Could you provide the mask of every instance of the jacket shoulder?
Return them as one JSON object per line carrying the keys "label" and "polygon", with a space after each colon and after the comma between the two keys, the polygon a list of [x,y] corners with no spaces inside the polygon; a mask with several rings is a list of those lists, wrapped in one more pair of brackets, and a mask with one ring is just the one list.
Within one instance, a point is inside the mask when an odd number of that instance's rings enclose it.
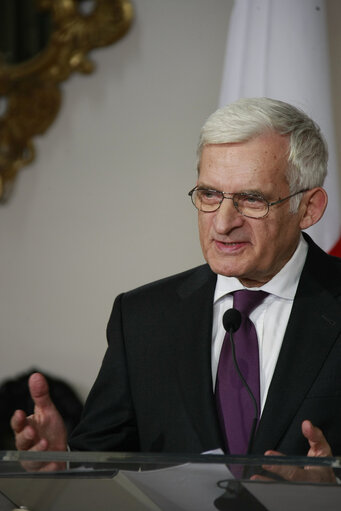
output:
{"label": "jacket shoulder", "polygon": [[184,295],[188,292],[192,292],[199,288],[206,283],[211,280],[215,282],[216,276],[207,264],[204,264],[199,266],[152,282],[138,287],[123,294],[126,299],[137,297],[163,293],[172,293],[172,291],[177,291],[180,295]]}
{"label": "jacket shoulder", "polygon": [[341,295],[341,258],[329,255],[316,244],[305,234],[304,236],[308,243],[309,247],[306,262],[303,270],[302,275],[319,283],[322,288],[328,288],[335,295]]}

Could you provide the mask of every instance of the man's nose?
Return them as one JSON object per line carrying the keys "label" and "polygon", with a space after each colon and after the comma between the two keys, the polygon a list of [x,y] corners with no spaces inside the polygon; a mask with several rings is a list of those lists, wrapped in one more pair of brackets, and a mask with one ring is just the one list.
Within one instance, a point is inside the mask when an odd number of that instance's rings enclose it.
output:
{"label": "man's nose", "polygon": [[233,203],[233,198],[225,198],[222,202],[219,209],[215,212],[214,225],[216,232],[221,234],[225,234],[236,227],[240,227],[244,222],[244,217],[238,212]]}

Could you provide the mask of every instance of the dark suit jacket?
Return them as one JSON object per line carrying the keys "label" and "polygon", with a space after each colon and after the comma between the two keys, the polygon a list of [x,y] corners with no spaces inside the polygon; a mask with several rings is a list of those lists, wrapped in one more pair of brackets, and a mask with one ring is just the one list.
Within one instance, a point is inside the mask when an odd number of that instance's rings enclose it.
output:
{"label": "dark suit jacket", "polygon": [[[87,401],[82,420],[70,439],[70,447],[75,450],[118,451],[152,451],[196,453],[224,446],[216,412],[211,373],[211,340],[213,301],[216,277],[206,264],[178,275],[167,278],[118,296],[115,302],[107,331],[109,345],[100,372]],[[341,455],[341,260],[327,255],[309,239],[309,249],[268,396],[254,443],[253,453],[263,454],[266,449],[276,449],[291,455],[307,455],[308,445],[301,433],[301,420],[309,419],[322,429],[332,447],[334,455]]]}

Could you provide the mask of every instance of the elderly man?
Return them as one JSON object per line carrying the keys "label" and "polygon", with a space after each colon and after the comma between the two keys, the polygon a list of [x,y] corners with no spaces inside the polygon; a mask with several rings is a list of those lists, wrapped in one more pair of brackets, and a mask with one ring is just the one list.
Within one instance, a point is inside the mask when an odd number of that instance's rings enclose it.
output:
{"label": "elderly man", "polygon": [[[327,149],[318,127],[304,113],[285,103],[265,98],[242,99],[213,113],[202,128],[198,151],[198,177],[196,185],[189,193],[198,213],[200,241],[207,264],[120,295],[116,300],[108,326],[108,348],[100,372],[87,400],[82,420],[68,441],[74,450],[201,452],[220,447],[227,452],[241,454],[247,452],[252,428],[248,410],[251,400],[237,374],[236,363],[255,400],[256,432],[248,451],[253,453],[276,452],[293,455],[323,456],[341,453],[341,261],[325,254],[301,231],[320,221],[327,204],[327,196],[323,186],[327,164]],[[62,422],[49,398],[47,386],[40,374],[31,377],[30,388],[36,403],[36,413],[29,418],[17,410],[11,422],[19,449],[48,450],[65,449],[67,441]],[[222,322],[225,311],[233,307],[241,311],[242,325],[235,333],[236,361],[231,361],[231,346]]]}

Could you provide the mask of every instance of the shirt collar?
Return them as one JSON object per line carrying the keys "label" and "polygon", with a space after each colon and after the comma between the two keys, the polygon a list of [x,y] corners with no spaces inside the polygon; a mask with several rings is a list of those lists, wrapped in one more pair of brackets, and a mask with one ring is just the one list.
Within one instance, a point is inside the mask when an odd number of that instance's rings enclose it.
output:
{"label": "shirt collar", "polygon": [[[301,234],[298,245],[292,257],[274,277],[268,282],[257,289],[262,290],[282,298],[293,300],[296,292],[299,280],[306,258],[308,250],[308,243],[306,242]],[[227,294],[245,288],[236,277],[228,277],[218,274],[214,297],[214,303]]]}

